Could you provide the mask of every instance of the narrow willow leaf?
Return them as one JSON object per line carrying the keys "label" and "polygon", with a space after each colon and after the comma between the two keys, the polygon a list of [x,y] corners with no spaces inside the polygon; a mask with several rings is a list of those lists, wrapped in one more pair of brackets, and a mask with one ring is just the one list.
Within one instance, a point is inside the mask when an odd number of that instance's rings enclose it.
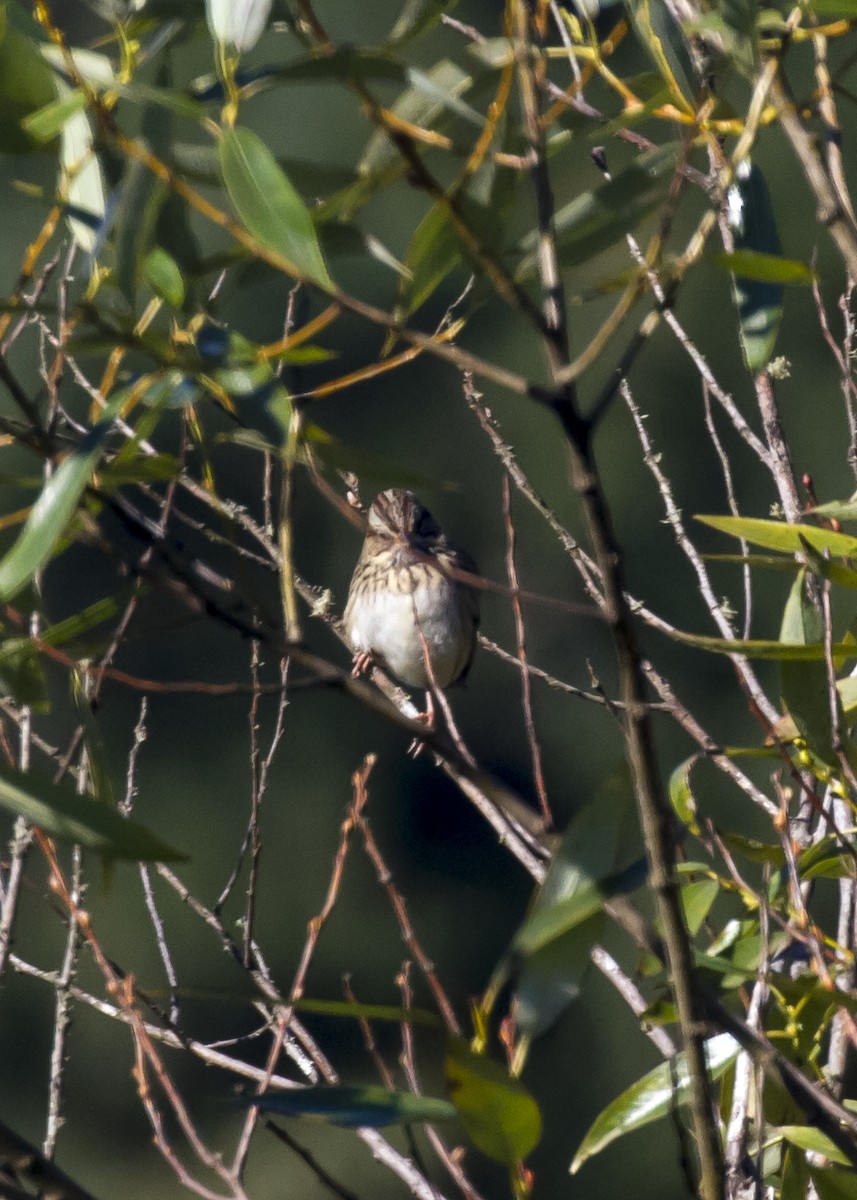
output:
{"label": "narrow willow leaf", "polygon": [[821,516],[846,521],[857,520],[857,494],[844,501],[833,501],[817,506],[809,511]]}
{"label": "narrow willow leaf", "polygon": [[0,644],[0,693],[11,697],[18,705],[24,705],[37,712],[43,713],[49,710],[47,687],[40,653],[34,643],[28,638],[10,638]]}
{"label": "narrow willow leaf", "polygon": [[[494,975],[491,986],[496,989],[510,972],[515,974],[514,1005],[516,1023],[521,1032],[533,1039],[547,1030],[579,992],[582,979],[589,966],[591,948],[601,932],[602,914],[600,910],[536,950],[521,956],[521,942],[516,936]],[[595,799],[578,812],[569,824],[524,926],[536,912],[546,914],[555,906],[565,904],[590,885],[607,876],[615,865],[623,821],[627,814],[631,789],[627,774],[623,773],[608,782]]]}
{"label": "narrow willow leaf", "polygon": [[[822,658],[812,661],[782,660],[780,670],[782,700],[799,733],[815,756],[825,763],[836,762],[832,742],[832,726],[828,690],[827,667]],[[780,642],[804,646],[823,647],[823,623],[818,609],[807,594],[805,572],[801,570],[791,587],[784,611],[780,634]]]}
{"label": "narrow willow leaf", "polygon": [[88,432],[77,449],[63,461],[45,485],[35,503],[20,535],[0,563],[0,598],[7,600],[15,596],[48,561],[57,547],[91,479],[103,451],[103,445],[114,419],[127,397],[124,391],[113,396],[100,421]]}
{"label": "narrow willow leaf", "polygon": [[[768,188],[763,175],[758,167],[746,160],[737,167],[735,181],[727,192],[727,218],[733,230],[735,251],[779,257],[781,248]],[[762,370],[770,359],[776,342],[783,311],[783,289],[781,281],[762,282],[738,272],[733,275],[733,292],[738,313],[740,341],[747,366],[752,371]]]}
{"label": "narrow willow leaf", "polygon": [[[690,1092],[690,1082],[685,1053],[680,1053],[670,1062],[662,1064],[645,1075],[613,1101],[600,1113],[587,1132],[569,1168],[575,1174],[585,1162],[618,1138],[669,1114],[674,1106],[686,1103]],[[740,1045],[728,1034],[722,1034],[706,1041],[706,1058],[711,1079],[721,1077],[740,1052]]]}
{"label": "narrow willow leaf", "polygon": [[765,283],[810,286],[816,278],[815,272],[803,262],[749,249],[743,249],[728,253],[724,252],[713,255],[713,261],[720,267],[744,279]]}
{"label": "narrow willow leaf", "polygon": [[[611,180],[592,190],[585,192],[557,211],[554,221],[558,256],[564,266],[578,265],[613,245],[633,229],[642,218],[657,207],[666,196],[677,160],[677,145],[667,145],[645,153]],[[533,229],[520,241],[519,248],[523,255],[516,271],[516,278],[523,279],[533,274],[537,266],[539,233]]]}
{"label": "narrow willow leaf", "polygon": [[[824,646],[820,644],[801,645],[769,640],[722,639],[672,630],[669,635],[675,640],[710,652],[733,655],[737,654],[753,659],[777,661],[808,661],[824,659]],[[832,650],[834,657],[848,659],[857,657],[857,643],[834,643]]]}
{"label": "narrow willow leaf", "polygon": [[129,818],[123,818],[113,809],[87,795],[80,795],[69,785],[55,784],[32,773],[18,772],[6,767],[0,767],[0,806],[24,818],[55,838],[97,851],[105,860],[156,861],[184,861],[187,857],[157,837],[145,826]]}
{"label": "narrow willow leaf", "polygon": [[822,553],[826,551],[837,557],[857,557],[857,539],[841,533],[805,524],[789,524],[783,521],[725,516],[695,515],[695,519],[713,528],[737,538],[742,538],[756,545],[786,553],[798,553],[803,549],[802,538],[806,539],[814,549]]}
{"label": "narrow willow leaf", "polygon": [[[393,113],[402,120],[429,129],[437,129],[441,115],[452,107],[472,84],[472,77],[451,61],[443,58],[426,72],[420,74],[396,100],[392,107]],[[373,175],[396,163],[399,154],[385,132],[378,130],[372,135],[358,165],[358,171],[363,176]]]}
{"label": "narrow willow leaf", "polygon": [[321,252],[312,218],[302,200],[261,139],[249,129],[235,128],[223,132],[218,145],[220,166],[227,191],[241,221],[258,241],[281,256],[294,266],[297,274],[306,277],[326,290],[333,290],[333,285]]}
{"label": "narrow willow leaf", "polygon": [[541,1116],[536,1102],[520,1081],[511,1077],[503,1065],[473,1053],[462,1039],[450,1039],[445,1065],[448,1094],[471,1141],[487,1156],[500,1163],[512,1165],[525,1158],[537,1145],[541,1136]]}
{"label": "narrow willow leaf", "polygon": [[456,1108],[447,1100],[421,1096],[405,1092],[389,1091],[379,1086],[325,1086],[317,1087],[296,1088],[292,1091],[269,1092],[261,1096],[249,1098],[247,1102],[263,1111],[288,1116],[316,1118],[344,1127],[370,1127],[377,1128],[397,1123],[432,1122],[455,1119],[457,1115]]}
{"label": "narrow willow leaf", "polygon": [[851,1161],[824,1132],[815,1127],[799,1125],[784,1125],[770,1129],[770,1133],[779,1135],[790,1144],[802,1150],[821,1154],[832,1162],[842,1165],[849,1165]]}

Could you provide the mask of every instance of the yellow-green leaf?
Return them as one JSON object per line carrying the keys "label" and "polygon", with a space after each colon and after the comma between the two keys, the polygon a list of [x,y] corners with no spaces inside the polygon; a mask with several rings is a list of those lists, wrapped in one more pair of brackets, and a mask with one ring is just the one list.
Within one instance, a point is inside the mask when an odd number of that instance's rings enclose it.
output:
{"label": "yellow-green leaf", "polygon": [[235,128],[223,132],[218,145],[219,160],[224,183],[240,220],[257,240],[289,263],[296,274],[310,280],[326,290],[334,287],[320,249],[315,228],[308,209],[262,140],[249,129]]}

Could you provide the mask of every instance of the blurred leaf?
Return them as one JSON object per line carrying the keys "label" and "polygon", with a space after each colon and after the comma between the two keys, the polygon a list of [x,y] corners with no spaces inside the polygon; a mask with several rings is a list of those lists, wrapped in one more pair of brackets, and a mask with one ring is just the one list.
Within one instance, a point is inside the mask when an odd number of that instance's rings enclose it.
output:
{"label": "blurred leaf", "polygon": [[[839,837],[832,834],[823,838],[802,852],[797,860],[798,872],[801,879],[857,877],[857,861],[853,852],[843,848]],[[843,829],[839,831],[845,838],[854,834],[854,829]]]}
{"label": "blurred leaf", "polygon": [[15,703],[26,706],[39,713],[47,712],[50,708],[44,671],[39,650],[29,638],[9,638],[0,643],[0,692],[12,698]]}
{"label": "blurred leaf", "polygon": [[781,1179],[780,1200],[806,1200],[809,1181],[809,1174],[805,1156],[793,1148],[789,1148],[784,1156]]}
{"label": "blurred leaf", "polygon": [[837,557],[857,557],[857,539],[841,533],[805,524],[791,524],[781,521],[739,517],[696,515],[695,519],[713,528],[737,538],[742,538],[754,544],[786,553],[800,553],[804,548],[801,539],[805,538],[813,548],[822,553],[826,551]]}
{"label": "blurred leaf", "polygon": [[185,92],[175,90],[165,86],[156,86],[136,80],[118,86],[117,90],[124,100],[142,105],[160,107],[173,114],[197,121],[202,121],[207,115],[207,106],[201,102],[188,96]]}
{"label": "blurred leaf", "polygon": [[100,599],[79,612],[46,628],[40,635],[41,641],[52,646],[59,646],[88,632],[93,628],[115,617],[125,606],[132,596],[139,593],[139,582],[135,580],[130,584],[121,590],[114,596]]}
{"label": "blurred leaf", "polygon": [[163,299],[174,308],[181,308],[185,298],[184,276],[174,258],[159,246],[155,246],[146,256],[142,264],[143,276],[156,295]]}
{"label": "blurred leaf", "polygon": [[845,1170],[834,1168],[825,1169],[810,1164],[809,1173],[820,1200],[857,1200],[857,1174],[853,1169]]}
{"label": "blurred leaf", "polygon": [[844,521],[857,520],[857,494],[845,501],[831,501],[808,510],[817,515]]}
{"label": "blurred leaf", "polygon": [[405,0],[401,10],[388,37],[388,44],[399,45],[408,43],[435,24],[443,13],[450,13],[457,5],[457,0]]}
{"label": "blurred leaf", "polygon": [[43,141],[21,125],[23,121],[55,102],[57,95],[53,74],[32,40],[9,24],[10,15],[8,5],[3,3],[0,7],[0,153],[18,154],[41,150]]}
{"label": "blurred leaf", "polygon": [[247,129],[235,128],[224,131],[219,142],[219,157],[225,185],[239,218],[256,239],[294,265],[298,272],[328,291],[334,288],[319,247],[315,228],[308,210],[266,146],[256,134]]}
{"label": "blurred leaf", "polygon": [[685,920],[690,935],[694,937],[699,931],[719,893],[719,885],[717,881],[712,879],[704,879],[682,886],[680,894]]}
{"label": "blurred leaf", "polygon": [[86,94],[80,89],[75,89],[66,99],[53,101],[23,119],[21,123],[23,127],[30,136],[40,143],[52,142],[60,133],[67,120],[76,112],[86,108]]}
{"label": "blurred leaf", "polygon": [[50,559],[75,512],[103,452],[103,444],[116,416],[127,398],[127,393],[123,391],[114,394],[97,424],[85,436],[77,449],[64,460],[47,482],[32,508],[29,518],[14,544],[0,562],[0,599],[8,600],[15,596]]}
{"label": "blurred leaf", "polygon": [[729,253],[723,252],[712,255],[713,261],[720,267],[744,279],[760,282],[788,285],[811,285],[816,277],[815,272],[807,265],[799,261],[748,249],[743,249]]}
{"label": "blurred leaf", "polygon": [[647,51],[659,74],[669,86],[674,100],[685,108],[691,105],[698,89],[692,81],[695,77],[685,37],[673,15],[659,0],[627,0],[626,6],[640,42]]}
{"label": "blurred leaf", "polygon": [[850,1165],[850,1160],[827,1135],[817,1128],[803,1125],[783,1125],[770,1129],[771,1133],[782,1137],[790,1144],[802,1150],[821,1154],[832,1162],[842,1165]]}
{"label": "blurred leaf", "polygon": [[[428,129],[434,129],[439,116],[459,103],[459,97],[472,85],[472,77],[448,59],[442,59],[426,72],[412,72],[411,86],[400,95],[392,106],[392,112],[403,121]],[[393,143],[382,130],[377,130],[370,139],[358,165],[358,172],[364,176],[374,174],[397,162],[399,155]],[[482,123],[479,115],[474,113],[478,123]]]}
{"label": "blurred leaf", "polygon": [[[578,994],[582,978],[589,965],[591,949],[599,934],[601,923],[600,909],[590,917],[521,958],[521,945],[517,933],[494,974],[490,988],[498,991],[510,971],[515,973],[514,1000],[516,1022],[520,1030],[530,1038],[537,1037],[550,1027],[564,1009]],[[545,920],[555,906],[564,905],[607,874],[615,866],[622,824],[627,812],[630,784],[624,773],[617,780],[608,782],[609,794],[602,790],[596,799],[583,807],[570,822],[524,925],[524,930],[534,915],[540,912]]]}
{"label": "blurred leaf", "polygon": [[827,16],[848,18],[857,18],[857,0],[806,0],[806,5],[807,10]]}
{"label": "blurred leaf", "polygon": [[[554,222],[559,260],[563,266],[574,266],[586,261],[614,244],[634,229],[638,222],[663,201],[669,188],[677,160],[677,144],[670,144],[647,152],[609,181],[594,189],[583,193],[557,211]],[[537,230],[532,230],[520,241],[519,248],[523,255],[516,271],[516,278],[525,278],[536,270],[539,235]]]}
{"label": "blurred leaf", "polygon": [[648,877],[644,860],[639,860],[626,869],[596,881],[582,879],[571,895],[564,898],[559,897],[544,907],[534,910],[515,934],[512,945],[512,953],[516,955],[530,955],[600,911],[605,901],[613,896],[630,892],[643,885]]}
{"label": "blurred leaf", "polygon": [[463,260],[458,236],[445,205],[436,202],[419,224],[412,236],[405,259],[405,265],[409,273],[400,290],[400,300],[402,316],[407,317],[419,308],[445,278]]}
{"label": "blurred leaf", "polygon": [[145,274],[147,262],[154,245],[155,233],[159,212],[168,194],[167,185],[153,175],[145,165],[135,160],[128,160],[125,165],[123,177],[118,189],[112,216],[115,253],[115,276],[118,287],[133,311],[135,306],[137,289]]}
{"label": "blurred leaf", "polygon": [[[62,128],[60,153],[61,167],[60,190],[67,198],[72,210],[77,209],[89,214],[90,220],[83,220],[78,217],[69,216],[69,226],[79,246],[87,253],[93,253],[98,243],[98,230],[106,212],[106,197],[101,167],[93,148],[93,135],[87,115],[81,111],[73,113]],[[65,84],[59,79],[56,85],[62,97],[69,94]],[[97,222],[96,229],[92,225],[92,219]]]}
{"label": "blurred leaf", "polygon": [[378,1128],[397,1123],[433,1122],[454,1119],[457,1115],[455,1107],[446,1100],[415,1095],[407,1092],[389,1091],[383,1087],[370,1085],[365,1087],[347,1086],[300,1087],[290,1091],[269,1092],[260,1096],[248,1098],[246,1102],[264,1111],[286,1116],[321,1119],[342,1127],[367,1127]]}
{"label": "blurred leaf", "polygon": [[32,773],[23,773],[0,765],[0,805],[15,814],[20,815],[53,837],[97,851],[105,860],[156,861],[185,861],[187,857],[160,840],[146,827],[87,795],[79,795],[70,785],[55,784]]}
{"label": "blurred leaf", "polygon": [[[733,231],[735,250],[768,256],[780,256],[781,248],[767,184],[760,169],[746,160],[737,167],[735,181],[727,192],[727,219]],[[781,281],[762,282],[737,272],[733,276],[733,290],[739,318],[739,335],[746,363],[750,371],[757,371],[766,366],[772,354],[777,337],[783,309],[782,303],[783,291]]]}
{"label": "blurred leaf", "polygon": [[[662,1064],[645,1075],[613,1101],[601,1112],[586,1134],[578,1149],[570,1168],[572,1174],[576,1173],[585,1162],[618,1138],[669,1114],[675,1106],[685,1104],[689,1098],[690,1084],[685,1053],[680,1053],[670,1062]],[[706,1058],[711,1079],[715,1080],[721,1077],[740,1052],[740,1045],[728,1034],[722,1034],[706,1041]]]}
{"label": "blurred leaf", "polygon": [[[832,728],[826,663],[821,659],[813,662],[783,660],[780,671],[782,700],[798,731],[814,755],[826,763],[835,762],[836,757],[832,745]],[[820,612],[807,594],[806,574],[801,570],[791,587],[784,611],[780,634],[783,643],[805,646],[814,645],[823,647],[824,628]]]}
{"label": "blurred leaf", "polygon": [[473,1054],[464,1041],[450,1038],[445,1066],[448,1093],[469,1138],[482,1152],[495,1161],[511,1166],[526,1157],[537,1145],[541,1136],[541,1118],[538,1105],[519,1080],[512,1078],[504,1066],[484,1057]]}
{"label": "blurred leaf", "polygon": [[784,852],[780,844],[766,843],[729,831],[720,831],[720,837],[729,850],[742,855],[751,861],[759,863],[769,863],[778,868],[785,864]]}
{"label": "blurred leaf", "polygon": [[[824,659],[824,646],[820,643],[803,645],[770,640],[723,639],[673,630],[667,635],[675,640],[710,652],[728,654],[740,654],[752,659],[805,662]],[[844,659],[857,657],[857,647],[852,643],[835,643],[832,648],[834,656]]]}

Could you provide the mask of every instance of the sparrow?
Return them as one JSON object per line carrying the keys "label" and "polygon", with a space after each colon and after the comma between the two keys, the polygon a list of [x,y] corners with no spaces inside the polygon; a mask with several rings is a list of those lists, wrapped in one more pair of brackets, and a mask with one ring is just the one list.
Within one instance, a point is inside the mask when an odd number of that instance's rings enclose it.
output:
{"label": "sparrow", "polygon": [[453,544],[411,490],[391,489],[378,494],[367,512],[367,534],[351,580],[344,616],[344,628],[354,653],[354,674],[358,674],[375,661],[407,686],[426,689],[430,700],[433,683],[444,690],[467,675],[473,656],[479,619],[479,592],[458,574],[477,574],[476,564],[467,553]]}

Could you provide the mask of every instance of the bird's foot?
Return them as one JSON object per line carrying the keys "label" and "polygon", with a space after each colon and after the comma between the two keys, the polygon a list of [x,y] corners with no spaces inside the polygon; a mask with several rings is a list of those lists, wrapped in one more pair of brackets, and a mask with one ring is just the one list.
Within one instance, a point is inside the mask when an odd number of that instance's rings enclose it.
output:
{"label": "bird's foot", "polygon": [[362,651],[354,654],[353,658],[352,677],[358,677],[362,675],[367,674],[374,665],[374,659],[372,653],[368,651]]}
{"label": "bird's foot", "polygon": [[[426,726],[427,732],[432,733],[436,727],[436,716],[433,694],[429,690],[426,694],[427,707],[425,712],[418,714],[415,720]],[[426,742],[415,736],[408,748],[407,754],[415,759],[423,752]]]}

